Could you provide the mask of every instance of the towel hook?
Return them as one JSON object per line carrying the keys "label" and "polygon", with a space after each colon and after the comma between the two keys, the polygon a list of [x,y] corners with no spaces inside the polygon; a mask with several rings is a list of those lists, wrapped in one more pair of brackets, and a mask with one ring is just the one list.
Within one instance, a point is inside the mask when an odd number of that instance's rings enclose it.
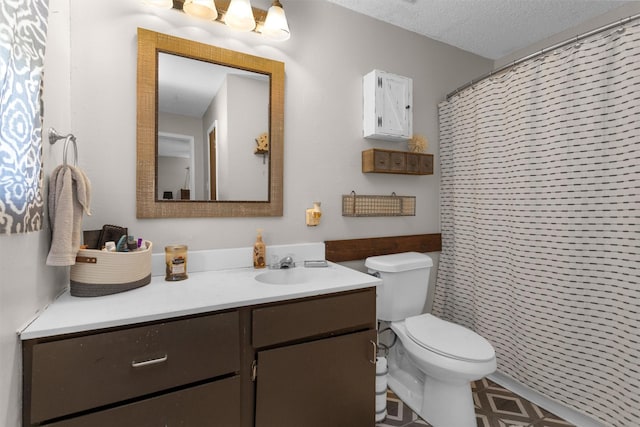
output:
{"label": "towel hook", "polygon": [[49,141],[51,145],[55,144],[58,140],[63,139],[65,140],[63,152],[64,165],[68,165],[67,160],[68,147],[70,140],[73,144],[74,154],[74,166],[77,166],[78,158],[78,152],[77,148],[76,137],[72,134],[62,135],[57,132],[54,128],[49,128]]}

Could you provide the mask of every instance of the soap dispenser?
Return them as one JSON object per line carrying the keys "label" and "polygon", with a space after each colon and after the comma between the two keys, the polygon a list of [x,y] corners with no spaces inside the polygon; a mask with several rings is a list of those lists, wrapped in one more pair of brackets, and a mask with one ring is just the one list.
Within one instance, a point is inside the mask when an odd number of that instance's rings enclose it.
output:
{"label": "soap dispenser", "polygon": [[264,243],[262,239],[262,229],[257,229],[257,236],[256,241],[254,245],[253,256],[253,262],[254,268],[265,268],[266,264],[266,248]]}

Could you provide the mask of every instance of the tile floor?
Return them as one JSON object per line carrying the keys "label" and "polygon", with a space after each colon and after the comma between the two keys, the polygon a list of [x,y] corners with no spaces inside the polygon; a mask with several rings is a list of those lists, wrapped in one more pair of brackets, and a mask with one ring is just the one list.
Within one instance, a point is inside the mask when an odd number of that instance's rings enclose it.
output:
{"label": "tile floor", "polygon": [[[472,383],[472,389],[475,406],[476,418],[478,427],[575,427],[574,425],[559,418],[553,414],[518,396],[488,379],[482,379]],[[421,427],[432,426],[420,418],[395,395],[392,391],[388,391],[387,398],[387,418],[375,426],[380,427]]]}

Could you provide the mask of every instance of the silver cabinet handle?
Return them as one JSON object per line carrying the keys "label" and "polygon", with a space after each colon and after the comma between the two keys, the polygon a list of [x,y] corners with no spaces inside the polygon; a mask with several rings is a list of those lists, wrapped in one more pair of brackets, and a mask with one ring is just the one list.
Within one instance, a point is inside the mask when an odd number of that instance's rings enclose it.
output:
{"label": "silver cabinet handle", "polygon": [[373,346],[373,357],[369,362],[375,365],[376,364],[377,352],[377,345],[375,341],[370,340],[370,342]]}
{"label": "silver cabinet handle", "polygon": [[132,361],[131,364],[132,367],[135,368],[143,367],[162,363],[167,361],[168,360],[168,356],[166,353],[164,356],[157,358],[139,362]]}

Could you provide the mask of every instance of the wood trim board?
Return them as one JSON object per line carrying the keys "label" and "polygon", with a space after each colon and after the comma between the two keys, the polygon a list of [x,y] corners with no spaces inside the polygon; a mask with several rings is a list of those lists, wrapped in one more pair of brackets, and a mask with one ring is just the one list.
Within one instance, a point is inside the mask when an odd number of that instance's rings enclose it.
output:
{"label": "wood trim board", "polygon": [[366,259],[366,257],[413,251],[424,253],[441,251],[441,233],[435,233],[431,234],[427,234],[396,236],[339,240],[329,240],[325,241],[325,256],[327,260],[334,262],[340,262]]}

